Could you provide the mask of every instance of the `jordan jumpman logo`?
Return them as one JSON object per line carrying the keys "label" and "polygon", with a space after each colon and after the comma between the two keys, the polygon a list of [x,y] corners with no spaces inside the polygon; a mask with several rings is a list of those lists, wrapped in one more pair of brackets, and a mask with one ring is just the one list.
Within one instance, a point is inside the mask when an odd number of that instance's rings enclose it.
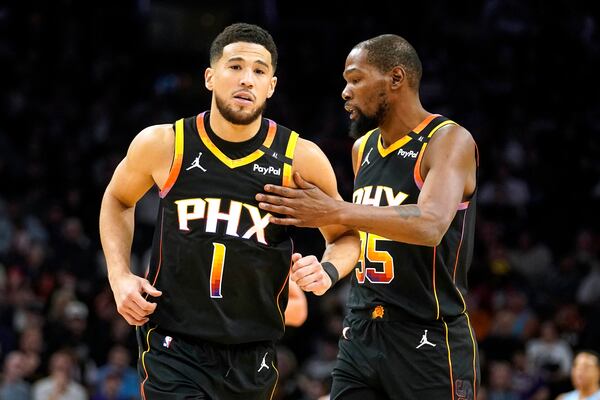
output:
{"label": "jordan jumpman logo", "polygon": [[417,346],[415,347],[418,349],[424,345],[426,344],[432,346],[430,347],[434,347],[437,345],[428,341],[427,336],[427,334],[428,330],[424,330],[424,335],[422,336],[420,344]]}
{"label": "jordan jumpman logo", "polygon": [[268,351],[263,357],[260,367],[257,372],[260,372],[263,368],[270,369],[270,368],[266,363],[266,356],[268,355]]}

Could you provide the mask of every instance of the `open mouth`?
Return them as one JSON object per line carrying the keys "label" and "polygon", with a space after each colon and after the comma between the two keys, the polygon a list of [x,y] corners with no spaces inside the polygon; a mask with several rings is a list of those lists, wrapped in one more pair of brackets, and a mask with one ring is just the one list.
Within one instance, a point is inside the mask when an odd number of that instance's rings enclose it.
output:
{"label": "open mouth", "polygon": [[234,94],[233,98],[239,102],[246,104],[250,104],[254,102],[254,97],[251,93],[243,91],[244,92],[238,92]]}
{"label": "open mouth", "polygon": [[357,115],[357,113],[356,109],[352,106],[350,104],[346,103],[344,107],[346,111],[350,114],[349,116],[352,120],[356,119]]}

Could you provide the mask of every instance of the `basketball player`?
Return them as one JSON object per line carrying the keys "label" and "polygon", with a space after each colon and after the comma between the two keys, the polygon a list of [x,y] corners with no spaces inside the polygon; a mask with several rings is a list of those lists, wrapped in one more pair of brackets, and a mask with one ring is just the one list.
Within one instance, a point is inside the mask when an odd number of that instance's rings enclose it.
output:
{"label": "basketball player", "polygon": [[[254,196],[265,184],[292,185],[292,172],[298,171],[321,187],[325,193],[339,199],[333,169],[325,156],[315,144],[299,138],[297,133],[262,117],[267,99],[273,94],[276,84],[277,49],[270,34],[258,26],[240,23],[229,26],[215,38],[210,48],[210,67],[205,70],[205,85],[212,93],[211,110],[173,123],[146,128],[134,138],[124,159],[117,167],[104,195],[100,216],[100,234],[107,261],[109,278],[119,313],[132,325],[136,325],[140,351],[139,366],[142,397],[146,399],[267,399],[272,396],[278,379],[274,343],[283,336],[290,267],[295,262],[312,271],[310,287],[315,293],[324,293],[336,280],[340,270],[350,269],[360,254],[359,236],[356,232],[340,225],[321,228],[327,246],[321,263],[316,257],[293,253],[293,245],[285,227],[269,223],[271,214],[260,210]],[[133,275],[129,266],[135,204],[153,184],[160,188],[160,205],[149,272],[146,279]]]}
{"label": "basketball player", "polygon": [[[336,366],[333,372],[332,399],[475,399],[479,380],[477,346],[466,309],[467,273],[471,262],[474,236],[477,149],[471,134],[458,124],[442,116],[426,111],[421,104],[418,91],[422,72],[420,60],[414,48],[404,39],[395,35],[383,35],[358,43],[347,56],[344,73],[346,85],[342,93],[346,109],[350,114],[352,133],[366,133],[356,141],[352,151],[355,175],[353,203],[346,203],[325,194],[300,174],[293,175],[299,189],[270,185],[265,186],[266,194],[258,194],[259,206],[268,212],[284,214],[288,217],[273,217],[272,222],[284,225],[313,226],[340,224],[360,230],[363,249],[353,275],[347,314]],[[301,264],[293,268],[292,276],[303,290],[309,290],[301,278]]]}

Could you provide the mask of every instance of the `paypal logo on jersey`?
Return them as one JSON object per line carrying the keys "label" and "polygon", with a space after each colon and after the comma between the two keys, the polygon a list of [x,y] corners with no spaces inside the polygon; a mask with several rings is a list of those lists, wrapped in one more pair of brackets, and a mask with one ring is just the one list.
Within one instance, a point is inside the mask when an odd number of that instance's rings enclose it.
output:
{"label": "paypal logo on jersey", "polygon": [[399,149],[398,153],[397,154],[402,157],[405,158],[409,157],[414,158],[418,157],[418,153],[412,150],[408,151],[402,150],[404,149]]}
{"label": "paypal logo on jersey", "polygon": [[253,166],[253,172],[257,172],[260,174],[265,175],[270,174],[268,175],[280,176],[281,174],[281,168],[276,168],[272,166],[259,166],[261,165],[255,163]]}

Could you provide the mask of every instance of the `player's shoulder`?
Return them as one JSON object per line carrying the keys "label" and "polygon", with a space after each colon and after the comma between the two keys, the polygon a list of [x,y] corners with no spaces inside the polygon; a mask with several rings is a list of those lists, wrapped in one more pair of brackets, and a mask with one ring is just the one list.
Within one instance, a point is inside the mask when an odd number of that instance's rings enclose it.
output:
{"label": "player's shoulder", "polygon": [[296,149],[293,162],[293,171],[298,173],[307,181],[317,186],[330,195],[333,196],[337,194],[337,184],[333,168],[328,158],[321,148],[314,142],[310,140],[302,138],[298,138]]}
{"label": "player's shoulder", "polygon": [[284,133],[291,137],[296,135],[296,141],[294,151],[294,164],[296,167],[300,164],[306,164],[314,161],[317,162],[324,159],[327,160],[327,157],[319,145],[312,141],[301,136],[299,132],[288,127],[271,120],[271,121],[276,123],[277,127],[278,133]]}
{"label": "player's shoulder", "polygon": [[440,137],[446,135],[451,135],[467,139],[469,138],[473,139],[472,134],[461,124],[454,120],[444,116],[439,116],[443,118],[441,122],[436,126],[433,127],[434,131],[438,131],[432,136],[432,139],[436,137],[436,136]]}
{"label": "player's shoulder", "polygon": [[265,118],[267,117],[263,118],[268,121],[270,121],[270,123],[274,123],[277,127],[278,131],[283,132],[289,133],[294,132],[294,130],[285,125],[282,124],[269,118]]}
{"label": "player's shoulder", "polygon": [[475,140],[472,134],[463,126],[451,120],[448,120],[449,123],[444,123],[435,131],[430,140],[430,145],[435,146],[435,142],[446,143],[451,143],[456,145],[463,146],[471,144],[475,144]]}
{"label": "player's shoulder", "polygon": [[352,150],[353,154],[357,154],[363,142],[366,140],[365,135],[362,136],[356,139],[352,147]]}
{"label": "player's shoulder", "polygon": [[143,129],[136,135],[132,141],[128,151],[128,158],[132,158],[152,160],[167,158],[172,157],[174,146],[174,130],[172,124],[161,124],[149,126]]}
{"label": "player's shoulder", "polygon": [[298,137],[296,151],[296,156],[311,157],[316,157],[324,154],[322,150],[319,145],[312,141],[306,138]]}
{"label": "player's shoulder", "polygon": [[156,145],[167,144],[174,141],[174,132],[172,124],[159,124],[149,126],[143,129],[138,133],[134,139],[134,142],[137,142],[143,145]]}
{"label": "player's shoulder", "polygon": [[356,154],[358,153],[362,145],[364,145],[369,138],[377,129],[377,128],[369,131],[356,139],[352,147],[352,151],[355,155]]}

